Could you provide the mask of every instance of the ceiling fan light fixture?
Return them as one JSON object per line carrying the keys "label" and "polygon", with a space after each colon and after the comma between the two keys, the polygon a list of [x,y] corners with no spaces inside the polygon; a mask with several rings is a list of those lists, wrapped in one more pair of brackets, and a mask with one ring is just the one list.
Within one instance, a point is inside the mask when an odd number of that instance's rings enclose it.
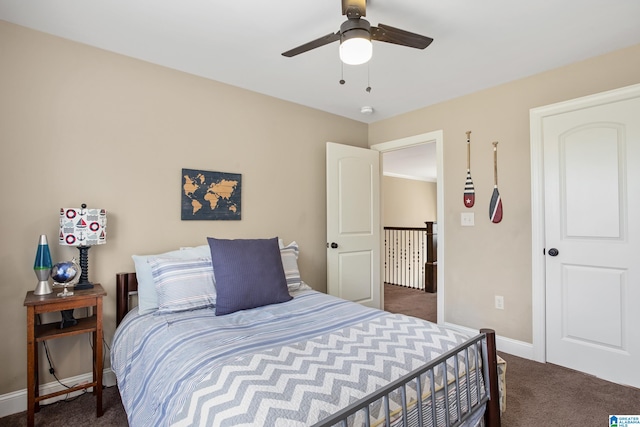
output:
{"label": "ceiling fan light fixture", "polygon": [[356,28],[343,33],[341,39],[339,54],[342,62],[349,65],[359,65],[368,62],[372,56],[372,45],[369,32],[365,29]]}

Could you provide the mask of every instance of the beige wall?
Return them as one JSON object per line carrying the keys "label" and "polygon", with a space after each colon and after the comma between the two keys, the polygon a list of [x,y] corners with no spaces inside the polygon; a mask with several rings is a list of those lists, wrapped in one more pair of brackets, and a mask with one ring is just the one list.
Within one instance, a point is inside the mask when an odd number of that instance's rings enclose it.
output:
{"label": "beige wall", "polygon": [[[418,110],[369,125],[369,145],[438,130],[444,131],[444,213],[445,231],[444,279],[445,287],[445,321],[473,328],[493,327],[499,335],[532,343],[531,230],[529,112],[532,108],[633,84],[640,83],[640,44],[632,47]],[[500,224],[492,224],[488,218],[488,210],[493,184],[493,154],[491,142],[498,140],[499,188],[504,207],[504,218]],[[466,171],[466,130],[472,130],[471,166],[476,192],[476,204],[471,210],[463,207],[462,196]],[[475,227],[460,227],[460,212],[475,212]],[[504,295],[505,310],[494,309],[494,295]]]}
{"label": "beige wall", "polygon": [[[25,293],[35,288],[36,278],[32,270],[39,234],[47,234],[54,262],[77,256],[77,250],[57,245],[58,208],[86,204],[108,210],[108,244],[90,250],[90,280],[102,283],[108,292],[105,302],[106,342],[111,344],[115,323],[115,273],[134,270],[131,254],[155,253],[187,245],[206,244],[206,237],[281,237],[287,242],[295,239],[301,246],[300,270],[307,281],[318,290],[326,290],[325,165],[325,141],[330,141],[367,147],[367,128],[365,124],[50,36],[0,21],[0,139],[2,146],[0,174],[3,209],[0,224],[0,271],[4,272],[0,286],[0,321],[2,325],[0,359],[0,395],[26,388],[26,310],[23,305]],[[180,221],[180,184],[182,167],[243,174],[242,221]],[[60,378],[91,372],[87,335],[51,341],[52,355]],[[42,371],[41,384],[54,381],[48,372]]]}
{"label": "beige wall", "polygon": [[[169,250],[179,246],[205,244],[205,236],[234,237],[268,237],[276,235],[301,243],[301,273],[316,289],[325,290],[325,141],[365,146],[440,129],[444,130],[444,208],[446,224],[446,321],[473,327],[495,327],[500,335],[531,342],[531,239],[529,141],[529,108],[640,82],[640,45],[365,126],[364,124],[35,32],[0,21],[0,126],[2,198],[0,268],[3,273],[0,295],[1,349],[0,368],[0,395],[26,388],[26,338],[24,295],[37,284],[32,269],[39,234],[48,234],[54,261],[69,259],[78,252],[55,244],[58,208],[84,203],[109,210],[109,243],[90,251],[90,280],[103,283],[109,294],[105,302],[106,340],[110,345],[115,325],[114,273],[134,269],[130,255]],[[242,221],[180,221],[179,173],[182,167],[243,174]],[[88,340],[83,337],[53,341],[50,346],[60,378],[90,372]],[[477,193],[476,226],[461,228],[459,222],[466,165],[465,132],[472,129],[472,171]],[[499,140],[500,189],[506,214],[500,224],[489,223],[487,212],[493,181],[491,141]],[[493,295],[505,295],[505,311],[493,310]],[[42,371],[42,383],[54,380]]]}
{"label": "beige wall", "polygon": [[437,215],[436,183],[406,179],[388,176],[383,176],[382,187],[383,226],[398,227],[417,227],[421,228],[425,227],[425,221],[436,221]]}

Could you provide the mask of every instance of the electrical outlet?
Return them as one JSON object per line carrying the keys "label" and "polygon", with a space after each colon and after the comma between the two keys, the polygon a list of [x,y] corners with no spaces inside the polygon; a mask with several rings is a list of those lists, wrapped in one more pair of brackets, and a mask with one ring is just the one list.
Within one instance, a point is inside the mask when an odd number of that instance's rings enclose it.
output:
{"label": "electrical outlet", "polygon": [[495,298],[495,308],[498,309],[504,309],[504,298],[505,297],[496,295]]}
{"label": "electrical outlet", "polygon": [[461,213],[461,226],[474,226],[474,213],[472,212],[463,212],[465,213]]}

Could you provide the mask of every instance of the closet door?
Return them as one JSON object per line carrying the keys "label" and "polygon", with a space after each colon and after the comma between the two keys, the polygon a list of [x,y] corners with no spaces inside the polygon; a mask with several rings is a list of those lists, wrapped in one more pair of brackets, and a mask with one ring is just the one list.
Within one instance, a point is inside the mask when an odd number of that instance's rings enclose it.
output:
{"label": "closet door", "polygon": [[566,110],[543,118],[542,127],[543,131],[546,259],[546,341],[547,361],[585,372],[615,382],[640,387],[640,335],[637,330],[640,320],[640,170],[640,94],[634,97],[613,102],[606,99],[599,105],[581,105],[579,101]]}

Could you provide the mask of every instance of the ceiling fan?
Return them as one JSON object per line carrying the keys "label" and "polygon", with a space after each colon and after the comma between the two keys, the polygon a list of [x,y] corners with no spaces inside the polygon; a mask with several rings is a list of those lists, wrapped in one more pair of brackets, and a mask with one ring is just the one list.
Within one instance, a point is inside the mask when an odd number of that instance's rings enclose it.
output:
{"label": "ceiling fan", "polygon": [[349,18],[340,27],[339,31],[324,36],[285,52],[281,54],[286,57],[292,57],[319,47],[340,40],[340,57],[343,62],[350,65],[357,65],[365,63],[371,58],[372,54],[371,40],[385,42],[420,49],[424,49],[432,43],[432,38],[424,36],[382,24],[375,27],[362,17],[366,16],[366,0],[342,0],[342,14]]}

